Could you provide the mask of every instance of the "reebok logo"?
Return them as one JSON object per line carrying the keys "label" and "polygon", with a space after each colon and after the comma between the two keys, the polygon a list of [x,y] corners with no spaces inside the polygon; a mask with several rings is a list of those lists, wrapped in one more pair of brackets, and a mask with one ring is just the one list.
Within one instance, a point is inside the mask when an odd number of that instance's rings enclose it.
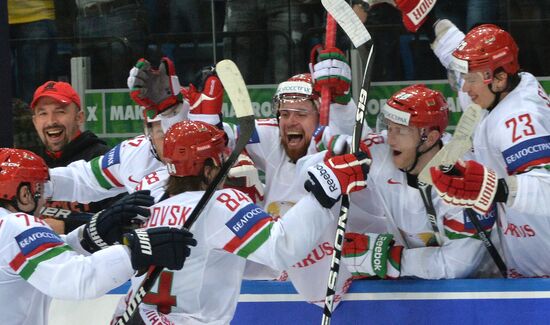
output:
{"label": "reebok logo", "polygon": [[139,240],[141,253],[147,255],[152,255],[152,247],[150,241],[150,240],[146,231],[142,229],[136,229],[135,232]]}
{"label": "reebok logo", "polygon": [[387,181],[388,184],[401,184],[401,182],[397,181],[392,178],[389,178]]}
{"label": "reebok logo", "polygon": [[332,192],[336,191],[337,189],[337,187],[334,181],[331,176],[324,167],[323,165],[319,164],[315,166],[317,167],[316,168],[319,172],[320,176],[325,180],[327,185],[328,185],[328,189]]}

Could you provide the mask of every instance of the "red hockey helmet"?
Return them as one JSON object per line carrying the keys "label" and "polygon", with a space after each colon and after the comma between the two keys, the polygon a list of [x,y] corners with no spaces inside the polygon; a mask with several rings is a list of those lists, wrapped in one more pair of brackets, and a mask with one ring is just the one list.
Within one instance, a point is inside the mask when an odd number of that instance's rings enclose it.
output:
{"label": "red hockey helmet", "polygon": [[197,176],[203,167],[206,160],[210,158],[219,166],[222,162],[222,154],[225,150],[225,135],[223,131],[214,126],[204,122],[198,121],[182,121],[175,124],[167,131],[164,141],[164,158],[170,175],[183,177],[184,176]]}
{"label": "red hockey helmet", "polygon": [[393,95],[382,108],[382,116],[386,119],[395,123],[408,126],[412,126],[420,128],[436,129],[440,132],[444,131],[448,124],[448,105],[442,94],[438,91],[428,88],[422,84],[417,84],[406,87]]}
{"label": "red hockey helmet", "polygon": [[40,192],[40,186],[49,179],[49,175],[48,168],[43,159],[37,155],[27,150],[7,148],[0,148],[0,199],[7,200],[11,200],[15,199],[21,183],[29,183],[30,185],[32,194],[34,195]]}
{"label": "red hockey helmet", "polygon": [[453,53],[453,59],[451,63],[451,68],[461,73],[482,72],[485,80],[491,81],[493,72],[498,68],[502,67],[507,74],[513,74],[517,73],[519,69],[518,56],[518,48],[514,40],[509,33],[500,28],[495,25],[489,24],[483,24],[471,30]]}
{"label": "red hockey helmet", "polygon": [[315,107],[318,107],[319,94],[313,89],[313,83],[311,73],[305,73],[293,76],[286,81],[282,82],[278,85],[277,89],[272,101],[274,114],[276,115],[281,104],[285,102],[298,102],[308,100],[314,101]]}

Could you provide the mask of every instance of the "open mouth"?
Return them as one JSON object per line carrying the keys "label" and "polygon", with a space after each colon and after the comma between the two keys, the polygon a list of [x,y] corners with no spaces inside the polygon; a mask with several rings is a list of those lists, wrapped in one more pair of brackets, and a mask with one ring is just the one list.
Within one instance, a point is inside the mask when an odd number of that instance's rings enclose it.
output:
{"label": "open mouth", "polygon": [[287,132],[287,141],[289,145],[298,145],[302,140],[304,138],[303,134],[299,132],[295,132],[291,131],[292,132]]}
{"label": "open mouth", "polygon": [[392,150],[392,153],[394,157],[398,156],[403,152],[396,150]]}
{"label": "open mouth", "polygon": [[48,138],[55,141],[61,139],[64,131],[62,128],[52,128],[46,130],[45,133]]}

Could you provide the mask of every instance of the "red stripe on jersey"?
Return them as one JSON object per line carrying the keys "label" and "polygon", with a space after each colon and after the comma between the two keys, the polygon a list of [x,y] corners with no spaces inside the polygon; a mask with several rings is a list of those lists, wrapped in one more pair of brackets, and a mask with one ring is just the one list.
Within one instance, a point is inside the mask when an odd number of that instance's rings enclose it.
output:
{"label": "red stripe on jersey", "polygon": [[550,157],[544,157],[539,159],[531,161],[525,164],[520,166],[514,171],[508,171],[508,174],[511,175],[517,174],[523,172],[530,167],[534,167],[538,165],[542,165],[550,163]]}
{"label": "red stripe on jersey", "polygon": [[21,253],[21,252],[16,255],[9,264],[12,269],[17,272],[22,265],[26,262],[27,258],[31,257],[48,249],[54,247],[66,244],[63,242],[56,242],[54,243],[48,243],[41,245],[27,255],[26,256]]}
{"label": "red stripe on jersey", "polygon": [[465,232],[473,235],[477,232],[473,229],[466,229],[464,224],[455,220],[451,219],[445,219],[444,222],[444,226],[445,226],[456,232],[459,232],[463,233]]}
{"label": "red stripe on jersey", "polygon": [[102,169],[102,170],[109,180],[118,187],[124,187],[124,185],[119,182],[110,171],[106,168],[104,169]]}
{"label": "red stripe on jersey", "polygon": [[267,217],[260,221],[252,227],[250,229],[243,238],[240,238],[236,236],[234,236],[232,240],[231,240],[224,246],[224,250],[228,251],[228,252],[232,253],[244,243],[251,237],[257,233],[260,229],[262,229],[265,224],[272,221],[274,219]]}

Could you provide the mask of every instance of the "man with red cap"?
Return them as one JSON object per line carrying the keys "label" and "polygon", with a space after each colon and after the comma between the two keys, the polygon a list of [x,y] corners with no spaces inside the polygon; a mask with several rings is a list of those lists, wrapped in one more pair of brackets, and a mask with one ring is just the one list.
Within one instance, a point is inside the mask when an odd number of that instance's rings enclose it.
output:
{"label": "man with red cap", "polygon": [[[74,161],[83,159],[88,161],[107,152],[109,148],[106,143],[90,131],[81,132],[80,128],[84,124],[85,118],[78,93],[73,89],[71,85],[65,82],[48,81],[36,89],[31,105],[33,116],[33,124],[44,146],[39,154],[50,168],[65,166]],[[48,202],[47,206],[65,209],[67,213],[71,212],[97,212],[106,206],[110,200],[87,204],[82,204],[74,202]],[[62,233],[69,232],[82,223],[68,219],[57,221],[49,219],[48,223],[57,231]]]}

